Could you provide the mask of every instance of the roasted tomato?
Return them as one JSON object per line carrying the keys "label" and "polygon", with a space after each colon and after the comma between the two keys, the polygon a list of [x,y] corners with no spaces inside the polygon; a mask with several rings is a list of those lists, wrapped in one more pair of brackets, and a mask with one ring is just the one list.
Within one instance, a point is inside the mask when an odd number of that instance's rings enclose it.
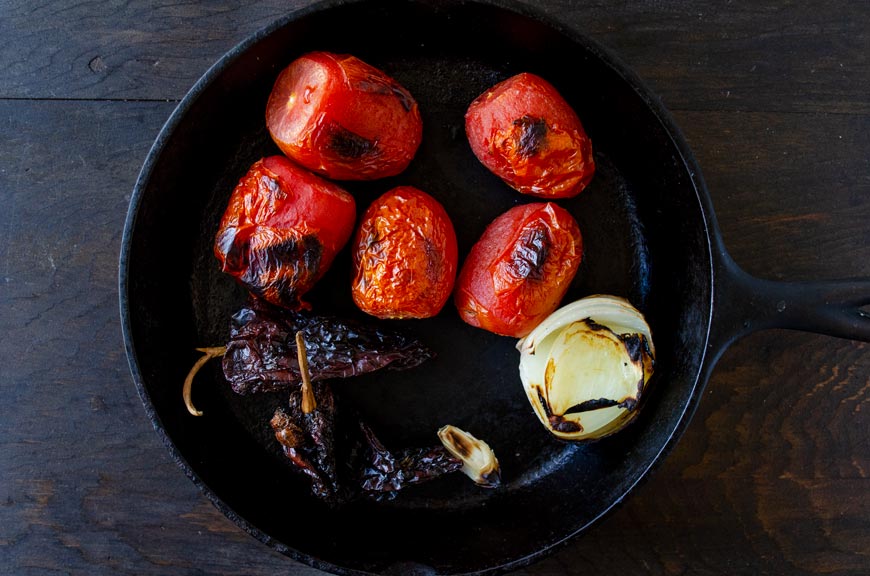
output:
{"label": "roasted tomato", "polygon": [[326,272],[338,251],[345,245],[352,233],[355,219],[355,203],[353,197],[336,185],[320,178],[295,165],[283,156],[273,156],[257,161],[240,181],[231,196],[215,239],[214,251],[221,264],[222,270],[236,278],[254,294],[273,304],[294,310],[311,307],[300,299]]}
{"label": "roasted tomato", "polygon": [[269,97],[266,112],[266,123],[273,140],[286,155],[301,165],[330,178],[342,180],[370,180],[398,174],[405,169],[414,156],[422,138],[422,123],[417,104],[409,92],[386,74],[353,56],[313,51],[297,59],[280,73]]}
{"label": "roasted tomato", "polygon": [[512,187],[522,193],[549,199],[573,197],[582,191],[592,178],[595,168],[591,144],[576,113],[551,84],[538,76],[528,73],[521,73],[495,85],[472,102],[465,116],[466,132],[473,152],[486,167]]}
{"label": "roasted tomato", "polygon": [[352,292],[353,300],[362,311],[380,318],[424,318],[433,316],[441,310],[452,292],[457,268],[457,243],[454,229],[448,215],[440,203],[426,193],[409,186],[401,186],[391,190],[374,201],[364,214],[353,244],[353,271]]}
{"label": "roasted tomato", "polygon": [[455,296],[455,303],[462,319],[467,323],[498,334],[520,338],[525,336],[544,318],[554,311],[565,294],[577,271],[582,258],[582,239],[578,224],[568,212],[553,203],[536,203],[515,207],[495,219],[472,248],[459,274]]}

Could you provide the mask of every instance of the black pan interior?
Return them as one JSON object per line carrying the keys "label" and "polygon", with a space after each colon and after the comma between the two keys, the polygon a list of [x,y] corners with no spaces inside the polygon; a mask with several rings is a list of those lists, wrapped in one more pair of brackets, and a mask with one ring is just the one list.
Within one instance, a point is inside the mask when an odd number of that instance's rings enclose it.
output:
{"label": "black pan interior", "polygon": [[[131,204],[122,257],[122,310],[133,372],[150,416],[178,462],[216,504],[245,529],[289,555],[332,570],[380,572],[426,566],[445,573],[462,573],[523,564],[585,528],[618,503],[646,472],[675,433],[693,401],[710,319],[711,267],[705,208],[678,137],[636,80],[586,39],[535,18],[492,5],[442,2],[335,2],[293,17],[244,44],[213,68],[178,108],[150,154]],[[439,356],[413,371],[375,375],[333,383],[339,402],[361,413],[389,448],[434,445],[436,428],[451,422],[490,442],[501,462],[504,486],[496,491],[482,491],[460,476],[409,489],[391,502],[359,502],[331,510],[307,495],[306,483],[281,459],[267,423],[280,396],[236,398],[222,379],[218,362],[208,367],[196,381],[195,400],[206,416],[189,417],[181,401],[181,381],[196,357],[194,347],[225,343],[230,315],[245,301],[245,293],[219,271],[210,247],[218,221],[235,182],[258,157],[278,153],[262,123],[265,100],[279,70],[310,49],[352,53],[390,73],[417,97],[425,123],[423,144],[408,171],[394,178],[366,183],[346,183],[362,212],[372,199],[399,183],[417,186],[441,200],[456,225],[461,260],[492,218],[516,204],[534,201],[511,190],[476,161],[464,136],[463,115],[471,100],[494,83],[523,70],[549,79],[578,112],[593,142],[598,171],[591,185],[577,198],[559,203],[576,216],[584,236],[585,259],[565,302],[597,292],[626,296],[648,316],[658,351],[657,371],[640,417],[627,431],[597,443],[575,447],[552,440],[534,417],[520,386],[515,341],[466,326],[450,304],[434,319],[393,323],[421,337]],[[316,311],[360,318],[349,294],[349,257],[345,250],[310,297]]]}

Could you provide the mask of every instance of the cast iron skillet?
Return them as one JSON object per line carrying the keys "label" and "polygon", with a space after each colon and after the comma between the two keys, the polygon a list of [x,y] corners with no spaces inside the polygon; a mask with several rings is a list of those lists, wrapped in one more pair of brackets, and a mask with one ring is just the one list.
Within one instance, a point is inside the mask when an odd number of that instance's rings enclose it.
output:
{"label": "cast iron skillet", "polygon": [[[142,169],[129,210],[120,267],[122,321],[131,370],[148,415],[176,461],[214,504],[246,531],[285,554],[315,566],[340,573],[472,573],[523,566],[584,531],[619,503],[669,450],[686,427],[717,358],[732,340],[757,328],[786,327],[870,340],[870,320],[859,308],[870,301],[870,281],[788,285],[753,279],[736,267],[724,249],[699,168],[670,116],[634,74],[590,40],[510,2],[482,3],[434,1],[378,2],[328,1],[290,15],[231,50],[194,86],[162,130]],[[194,347],[226,343],[230,315],[245,301],[244,292],[219,272],[210,247],[221,214],[234,183],[258,157],[278,152],[264,128],[264,104],[277,73],[297,56],[314,49],[352,53],[390,73],[416,95],[424,118],[424,142],[407,172],[389,180],[347,184],[362,211],[375,196],[398,184],[413,184],[440,199],[453,219],[463,257],[493,217],[528,199],[509,189],[475,160],[464,136],[463,115],[470,101],[494,83],[523,70],[547,77],[576,109],[594,143],[598,171],[591,185],[576,199],[559,202],[576,216],[584,235],[587,256],[565,301],[598,292],[627,296],[650,320],[658,354],[656,373],[638,419],[624,432],[591,445],[566,445],[551,439],[534,417],[520,386],[515,341],[464,325],[450,304],[437,318],[397,324],[421,337],[439,356],[414,371],[369,376],[333,383],[339,401],[364,415],[389,448],[435,445],[437,427],[451,422],[490,442],[502,463],[504,486],[485,492],[459,475],[410,489],[391,502],[359,502],[330,510],[308,495],[306,482],[289,469],[270,434],[268,420],[281,397],[239,398],[230,393],[216,361],[198,377],[194,396],[205,417],[189,417],[181,401],[181,381],[196,357]],[[345,251],[311,296],[316,311],[358,317],[349,294],[349,259]]]}

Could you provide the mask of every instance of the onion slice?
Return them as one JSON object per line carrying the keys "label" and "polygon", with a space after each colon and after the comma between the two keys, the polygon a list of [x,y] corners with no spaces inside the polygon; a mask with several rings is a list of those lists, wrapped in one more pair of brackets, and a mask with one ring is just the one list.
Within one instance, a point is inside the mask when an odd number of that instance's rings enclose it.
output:
{"label": "onion slice", "polygon": [[579,441],[598,439],[619,431],[637,416],[639,405],[653,371],[655,352],[650,329],[643,315],[625,299],[607,295],[597,295],[581,299],[557,310],[543,321],[528,335],[516,344],[521,354],[519,370],[523,387],[535,413],[544,426],[554,435],[562,440]]}

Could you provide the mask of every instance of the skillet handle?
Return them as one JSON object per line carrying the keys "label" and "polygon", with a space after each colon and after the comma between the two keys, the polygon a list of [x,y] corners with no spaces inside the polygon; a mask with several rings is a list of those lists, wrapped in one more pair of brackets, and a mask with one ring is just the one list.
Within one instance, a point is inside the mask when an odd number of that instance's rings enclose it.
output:
{"label": "skillet handle", "polygon": [[741,337],[760,329],[781,328],[813,332],[843,338],[870,342],[870,312],[861,309],[870,303],[870,278],[861,278],[826,281],[792,282],[773,281],[755,277],[743,271],[725,252],[721,257],[714,296],[713,319],[707,352],[712,356],[713,364],[730,344]]}

